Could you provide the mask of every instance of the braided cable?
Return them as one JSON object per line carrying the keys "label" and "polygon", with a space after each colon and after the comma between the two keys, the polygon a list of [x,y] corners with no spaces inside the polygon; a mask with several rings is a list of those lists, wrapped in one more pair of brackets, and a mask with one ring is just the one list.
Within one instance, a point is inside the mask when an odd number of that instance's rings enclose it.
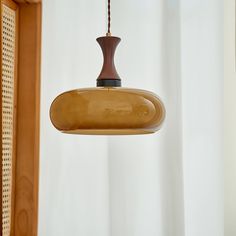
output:
{"label": "braided cable", "polygon": [[110,27],[111,29],[111,0],[108,0],[108,25],[107,36],[110,36],[111,34]]}

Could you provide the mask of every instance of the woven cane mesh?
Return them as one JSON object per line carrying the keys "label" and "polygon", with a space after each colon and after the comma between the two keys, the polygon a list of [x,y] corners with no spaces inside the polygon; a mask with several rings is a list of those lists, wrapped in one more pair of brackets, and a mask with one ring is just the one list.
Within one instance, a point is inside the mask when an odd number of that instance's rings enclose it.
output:
{"label": "woven cane mesh", "polygon": [[15,47],[15,32],[16,18],[15,11],[3,5],[2,10],[2,182],[3,180],[2,187],[2,224],[3,236],[10,236],[11,212],[11,203],[12,181],[12,167],[13,145],[13,123],[14,107],[14,75]]}

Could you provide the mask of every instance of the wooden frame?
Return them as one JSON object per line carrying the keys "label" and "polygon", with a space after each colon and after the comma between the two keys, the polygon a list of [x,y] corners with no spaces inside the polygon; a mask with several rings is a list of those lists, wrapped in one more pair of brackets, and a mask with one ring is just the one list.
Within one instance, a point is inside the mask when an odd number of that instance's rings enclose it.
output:
{"label": "wooden frame", "polygon": [[[18,49],[18,66],[16,72],[18,79],[16,123],[16,133],[14,131],[16,143],[14,150],[16,157],[13,162],[12,214],[11,227],[11,236],[19,236],[23,235],[32,236],[37,236],[38,208],[38,192],[39,170],[39,126],[40,96],[40,79],[41,23],[41,1],[37,0],[20,0],[15,2],[19,12]],[[0,167],[0,194],[2,192],[2,175]],[[2,50],[0,47],[0,67],[2,71]],[[11,0],[0,0],[4,5]],[[0,127],[2,131],[2,116],[0,116]],[[1,138],[1,143],[0,147],[2,153],[2,132],[0,132]],[[0,110],[2,105],[2,96],[0,96]],[[0,214],[0,221],[2,222],[2,214]],[[0,209],[1,207],[2,199],[0,199]],[[1,80],[0,79],[0,87],[2,89]],[[1,21],[0,28],[1,30]]]}

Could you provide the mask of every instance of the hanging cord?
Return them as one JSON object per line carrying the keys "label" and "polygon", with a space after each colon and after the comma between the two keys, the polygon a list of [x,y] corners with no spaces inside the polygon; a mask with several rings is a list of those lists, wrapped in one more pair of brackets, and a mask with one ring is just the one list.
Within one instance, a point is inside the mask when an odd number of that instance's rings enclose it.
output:
{"label": "hanging cord", "polygon": [[108,0],[108,29],[106,35],[107,36],[111,36],[110,27],[111,29],[111,0]]}

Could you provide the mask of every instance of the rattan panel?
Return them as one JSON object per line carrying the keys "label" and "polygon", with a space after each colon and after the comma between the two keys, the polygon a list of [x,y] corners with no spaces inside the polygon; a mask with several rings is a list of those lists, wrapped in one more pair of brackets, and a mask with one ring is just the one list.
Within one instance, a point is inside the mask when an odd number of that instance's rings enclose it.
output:
{"label": "rattan panel", "polygon": [[3,4],[2,11],[2,182],[2,224],[3,236],[10,236],[11,219],[12,181],[12,171],[13,149],[14,113],[14,81],[15,59],[15,48],[16,18],[16,12]]}

